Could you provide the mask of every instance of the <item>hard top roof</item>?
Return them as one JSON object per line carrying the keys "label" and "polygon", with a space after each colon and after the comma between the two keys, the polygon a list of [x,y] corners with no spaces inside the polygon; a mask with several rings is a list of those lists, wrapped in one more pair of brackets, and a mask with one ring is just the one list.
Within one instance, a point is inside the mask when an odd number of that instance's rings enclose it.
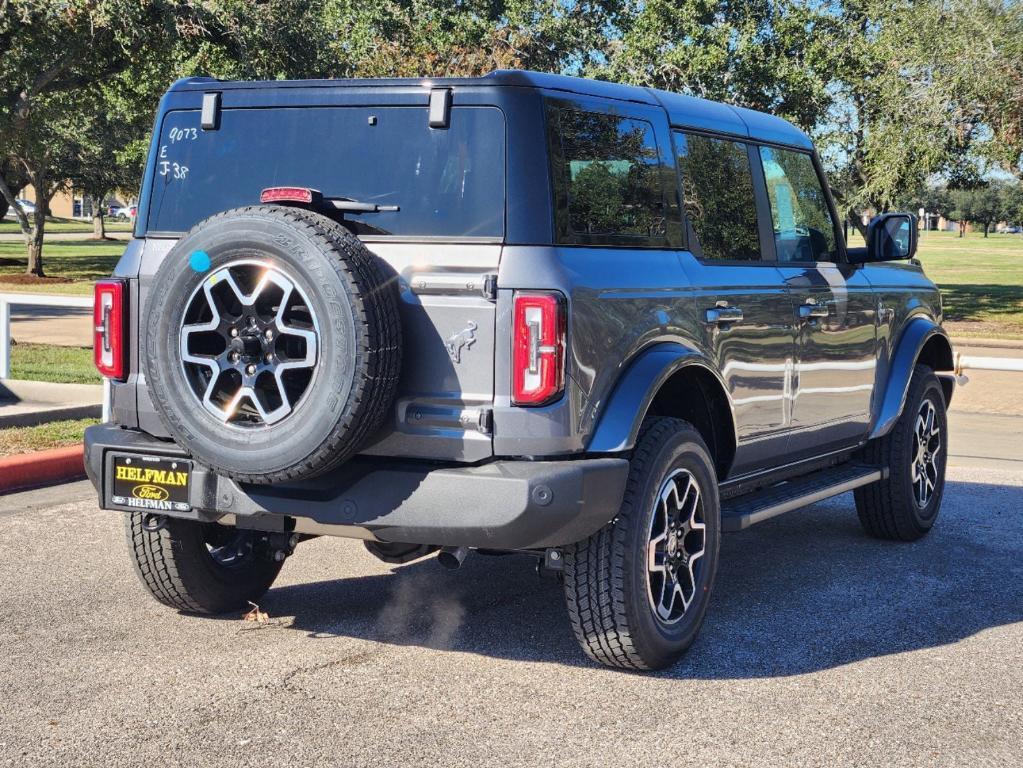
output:
{"label": "hard top roof", "polygon": [[660,106],[666,111],[671,125],[723,132],[763,141],[812,149],[812,143],[805,133],[784,119],[765,113],[708,100],[650,88],[526,70],[496,70],[482,77],[474,78],[413,78],[271,81],[219,81],[208,78],[190,78],[176,82],[170,90],[209,90],[212,83],[216,83],[216,90],[301,87],[358,88],[416,88],[474,86],[525,87],[634,102]]}

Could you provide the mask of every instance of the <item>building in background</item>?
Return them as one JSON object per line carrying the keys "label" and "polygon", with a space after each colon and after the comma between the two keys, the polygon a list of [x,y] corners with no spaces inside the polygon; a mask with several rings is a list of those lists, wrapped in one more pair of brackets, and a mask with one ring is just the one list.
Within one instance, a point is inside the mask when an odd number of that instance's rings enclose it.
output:
{"label": "building in background", "polygon": [[[49,205],[51,216],[58,218],[89,220],[93,217],[94,202],[91,198],[78,191],[72,189],[68,191],[63,190],[54,195]],[[111,206],[121,207],[134,202],[134,197],[121,194],[117,194],[108,197],[105,202],[106,209],[104,213],[109,212]],[[21,192],[20,196],[34,203],[36,202],[36,192],[30,184]]]}

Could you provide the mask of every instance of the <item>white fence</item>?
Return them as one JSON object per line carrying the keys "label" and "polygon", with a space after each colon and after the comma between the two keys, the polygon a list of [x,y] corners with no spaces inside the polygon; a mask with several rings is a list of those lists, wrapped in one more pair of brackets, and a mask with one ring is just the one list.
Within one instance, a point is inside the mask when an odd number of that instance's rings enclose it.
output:
{"label": "white fence", "polygon": [[955,373],[959,375],[965,370],[979,370],[1023,372],[1023,358],[1007,358],[963,355],[956,352],[955,363]]}
{"label": "white fence", "polygon": [[[90,296],[68,296],[22,293],[0,293],[0,381],[10,377],[11,327],[11,307],[15,305],[21,306],[64,307],[92,309],[94,299]],[[110,384],[108,379],[103,378],[103,402],[102,421],[110,421]]]}

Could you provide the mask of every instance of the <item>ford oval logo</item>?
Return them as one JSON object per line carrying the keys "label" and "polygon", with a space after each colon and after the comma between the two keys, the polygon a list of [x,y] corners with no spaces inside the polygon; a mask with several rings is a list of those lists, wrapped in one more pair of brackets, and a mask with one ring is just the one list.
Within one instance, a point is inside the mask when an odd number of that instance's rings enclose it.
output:
{"label": "ford oval logo", "polygon": [[163,501],[168,499],[169,493],[166,489],[147,484],[134,487],[131,494],[136,498],[146,500],[150,500]]}

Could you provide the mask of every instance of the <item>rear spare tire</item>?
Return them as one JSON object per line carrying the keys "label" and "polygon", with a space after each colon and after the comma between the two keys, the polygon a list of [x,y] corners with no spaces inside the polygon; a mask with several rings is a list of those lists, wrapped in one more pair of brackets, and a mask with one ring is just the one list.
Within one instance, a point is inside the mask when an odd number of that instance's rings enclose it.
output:
{"label": "rear spare tire", "polygon": [[314,476],[342,464],[382,422],[391,408],[400,368],[401,344],[396,285],[377,260],[353,234],[327,217],[301,209],[264,206],[235,209],[214,216],[198,224],[173,247],[155,275],[147,315],[143,368],[154,405],[174,439],[199,461],[217,472],[243,482],[268,483]]}

